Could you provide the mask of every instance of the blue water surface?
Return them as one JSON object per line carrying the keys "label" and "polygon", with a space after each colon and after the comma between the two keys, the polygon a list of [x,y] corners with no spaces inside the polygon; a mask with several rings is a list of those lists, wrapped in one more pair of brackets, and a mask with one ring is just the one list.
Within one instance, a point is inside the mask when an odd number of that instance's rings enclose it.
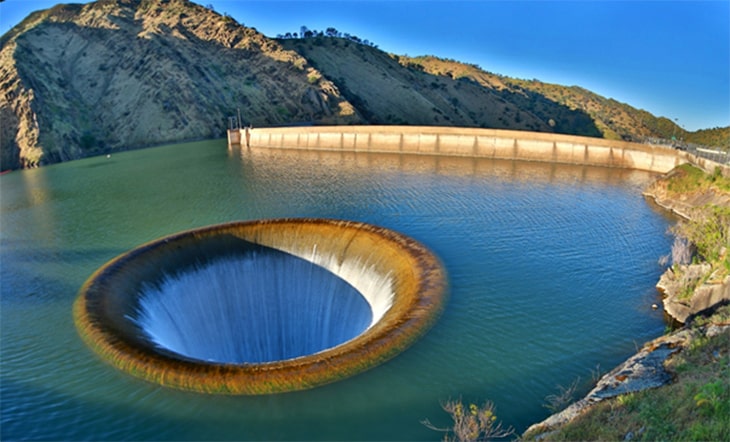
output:
{"label": "blue water surface", "polygon": [[[6,174],[0,177],[1,411],[0,440],[440,440],[443,435],[420,424],[424,418],[441,427],[450,423],[439,404],[452,397],[477,402],[493,400],[499,418],[519,431],[549,415],[545,398],[580,377],[582,392],[588,388],[592,372],[608,370],[632,354],[638,345],[664,332],[663,314],[650,308],[660,298],[654,286],[663,270],[656,261],[670,251],[670,239],[665,233],[671,220],[644,200],[640,192],[654,177],[648,173],[626,170],[440,157],[228,149],[223,139],[158,147]],[[449,275],[451,295],[442,318],[428,334],[408,350],[381,366],[343,381],[308,391],[256,397],[211,396],[168,389],[130,377],[101,361],[78,338],[70,310],[81,284],[106,261],[140,244],[179,231],[221,222],[278,217],[324,217],[362,221],[400,231],[425,244],[443,260]]]}

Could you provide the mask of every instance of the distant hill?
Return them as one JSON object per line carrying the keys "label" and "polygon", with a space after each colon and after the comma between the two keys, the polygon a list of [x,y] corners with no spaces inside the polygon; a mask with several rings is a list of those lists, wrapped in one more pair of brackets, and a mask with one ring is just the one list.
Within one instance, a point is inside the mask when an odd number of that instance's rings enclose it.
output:
{"label": "distant hill", "polygon": [[708,129],[704,129],[693,132],[686,133],[686,140],[689,142],[709,146],[715,146],[723,148],[726,151],[730,151],[730,126],[726,127],[719,127]]}
{"label": "distant hill", "polygon": [[225,16],[186,0],[101,0],[84,5],[62,5],[35,13],[0,38],[0,165],[3,170],[37,166],[118,150],[179,141],[224,136],[229,117],[240,109],[244,122],[255,126],[295,124],[391,124],[483,127],[552,132],[621,139],[669,138],[673,135],[695,142],[721,146],[729,146],[728,127],[687,133],[670,121],[582,89],[514,79],[486,72],[476,66],[432,57],[407,57],[386,53],[356,38],[341,37],[339,33],[307,33],[307,38],[270,38]]}
{"label": "distant hill", "polygon": [[[421,65],[425,71],[438,75],[445,75],[455,78],[466,78],[474,80],[485,87],[510,92],[516,97],[523,96],[520,104],[522,108],[542,115],[553,108],[545,108],[545,101],[559,104],[573,110],[578,110],[588,115],[591,121],[599,130],[598,136],[609,139],[636,141],[640,142],[647,138],[680,139],[688,142],[730,149],[730,127],[699,130],[695,132],[686,131],[666,117],[657,117],[646,111],[637,109],[627,104],[606,98],[578,86],[567,86],[545,83],[538,80],[521,80],[486,72],[475,66],[453,61],[426,56],[407,59],[407,63]],[[578,132],[578,127],[572,130]]]}
{"label": "distant hill", "polygon": [[[427,64],[418,59],[388,54],[376,48],[339,38],[325,37],[314,37],[302,39],[284,39],[279,42],[286,48],[297,52],[336,84],[343,94],[371,124],[408,124],[482,127],[552,132],[593,136],[601,136],[600,132],[586,113],[546,99],[538,94],[496,87],[483,80],[477,71],[475,76],[452,75],[430,67],[438,61]],[[456,67],[467,66],[459,63],[448,63]]]}

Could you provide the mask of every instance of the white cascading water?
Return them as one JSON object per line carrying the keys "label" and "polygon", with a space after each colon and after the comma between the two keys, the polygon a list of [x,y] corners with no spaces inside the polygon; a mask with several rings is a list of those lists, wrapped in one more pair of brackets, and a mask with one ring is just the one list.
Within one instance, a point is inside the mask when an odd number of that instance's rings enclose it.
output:
{"label": "white cascading water", "polygon": [[[316,353],[343,343],[358,336],[381,317],[392,303],[391,278],[377,275],[369,268],[345,261],[333,273],[334,260],[315,255],[311,262],[286,253],[269,250],[252,253],[244,257],[227,258],[172,276],[165,276],[156,287],[146,286],[142,291],[136,316],[132,319],[155,345],[186,357],[209,362],[240,363],[262,363],[290,359]],[[314,264],[327,261],[329,266]]]}
{"label": "white cascading water", "polygon": [[381,273],[375,270],[375,264],[370,264],[359,258],[355,259],[344,259],[340,261],[336,256],[324,253],[319,253],[315,244],[307,259],[323,267],[347,281],[361,293],[367,300],[372,310],[373,317],[371,325],[377,323],[392,305],[394,294],[393,290],[391,273]]}

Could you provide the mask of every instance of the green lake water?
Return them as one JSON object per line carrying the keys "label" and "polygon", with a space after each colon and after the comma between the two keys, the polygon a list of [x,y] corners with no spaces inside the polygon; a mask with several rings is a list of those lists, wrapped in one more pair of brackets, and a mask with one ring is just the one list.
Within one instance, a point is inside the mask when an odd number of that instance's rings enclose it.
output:
{"label": "green lake water", "polygon": [[[663,270],[656,261],[671,250],[671,238],[664,233],[672,221],[642,198],[641,191],[654,177],[639,171],[441,157],[228,149],[224,139],[159,147],[0,175],[1,405],[0,440],[440,440],[442,436],[419,423],[426,418],[436,425],[447,426],[450,420],[438,404],[450,398],[495,402],[498,418],[520,431],[549,415],[544,398],[580,377],[583,394],[596,370],[606,371],[627,358],[644,342],[662,334],[665,324],[661,313],[650,308],[661,299],[654,286]],[[209,396],[167,389],[131,377],[102,362],[81,342],[72,323],[71,306],[82,283],[106,261],[138,245],[178,231],[229,221],[279,217],[322,217],[363,221],[403,232],[426,245],[442,259],[449,275],[451,297],[441,318],[422,340],[389,362],[346,380],[307,391],[256,397]]]}

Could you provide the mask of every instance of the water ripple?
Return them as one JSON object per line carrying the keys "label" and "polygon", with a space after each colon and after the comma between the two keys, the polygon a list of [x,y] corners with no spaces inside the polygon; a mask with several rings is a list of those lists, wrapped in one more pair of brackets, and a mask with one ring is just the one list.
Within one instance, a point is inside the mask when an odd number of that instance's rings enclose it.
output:
{"label": "water ripple", "polygon": [[[451,396],[495,401],[500,418],[520,429],[544,417],[543,398],[597,366],[611,367],[634,351],[634,346],[663,332],[662,317],[647,306],[661,269],[655,263],[672,245],[664,234],[669,220],[646,205],[639,192],[652,176],[632,171],[479,160],[356,154],[242,150],[239,154],[228,153],[224,142],[202,142],[118,154],[106,167],[86,167],[107,159],[91,159],[2,176],[1,289],[2,365],[0,438],[60,440],[303,439],[380,439],[420,440],[438,437],[421,426],[418,420],[444,418],[438,404]],[[69,311],[77,290],[90,274],[112,256],[147,241],[184,229],[233,220],[283,216],[320,216],[364,221],[401,231],[429,246],[445,263],[451,283],[451,297],[441,320],[419,343],[386,364],[342,382],[310,391],[260,398],[221,398],[175,392],[133,379],[97,360],[76,336]]]}

